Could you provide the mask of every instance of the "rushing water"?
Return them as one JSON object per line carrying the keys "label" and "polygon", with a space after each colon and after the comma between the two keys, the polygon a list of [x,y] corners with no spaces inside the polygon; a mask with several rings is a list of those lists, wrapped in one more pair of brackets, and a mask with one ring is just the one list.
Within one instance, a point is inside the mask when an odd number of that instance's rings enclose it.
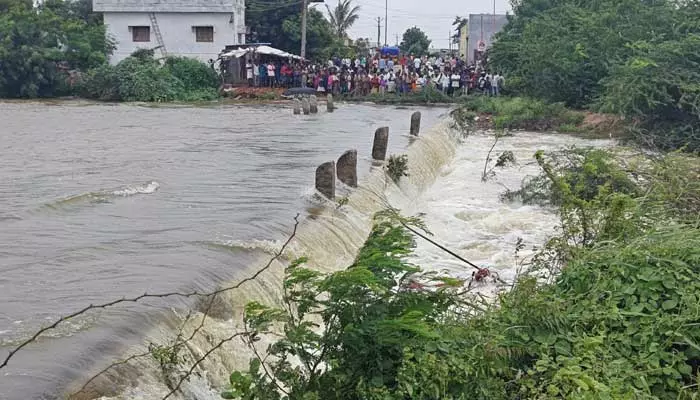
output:
{"label": "rushing water", "polygon": [[[299,233],[297,252],[308,253],[319,231],[335,232],[337,247],[330,244],[311,252],[332,268],[350,259],[368,226],[368,214],[381,205],[367,197],[353,200],[342,218],[324,218],[312,189],[315,166],[338,157],[346,149],[358,148],[360,180],[370,177],[370,148],[374,130],[381,126],[391,126],[390,153],[406,152],[410,110],[359,105],[344,105],[333,114],[323,112],[314,116],[293,116],[290,109],[281,107],[151,107],[73,103],[56,104],[11,102],[0,105],[0,358],[39,327],[83,306],[128,296],[188,289],[204,290],[236,277],[258,263],[291,228],[296,212],[316,220]],[[64,386],[143,342],[146,334],[155,340],[172,336],[174,322],[163,321],[163,310],[184,305],[182,301],[169,299],[97,310],[62,324],[16,355],[0,373],[0,399],[9,400],[61,397]],[[447,110],[422,109],[424,132]],[[132,374],[110,376],[115,386],[139,385]],[[247,289],[254,294],[275,291],[263,283]],[[383,191],[382,182],[376,181],[373,191]],[[223,359],[222,373],[232,364]],[[140,397],[155,398],[147,390]],[[436,155],[436,166],[445,161]],[[140,372],[154,378],[157,373]]]}
{"label": "rushing water", "polygon": [[[536,150],[555,151],[570,147],[612,147],[612,142],[608,140],[588,140],[567,135],[518,132],[514,135],[500,138],[492,150],[491,161],[487,168],[495,174],[484,182],[482,176],[487,155],[494,143],[494,135],[485,133],[474,134],[465,139],[465,144],[457,147],[454,159],[443,168],[441,175],[424,195],[412,204],[413,211],[422,213],[427,226],[438,242],[480,267],[487,268],[507,284],[512,283],[517,273],[521,272],[535,252],[559,227],[559,221],[552,209],[523,204],[519,202],[501,202],[500,196],[506,189],[517,190],[525,177],[538,175],[541,171],[534,158]],[[444,270],[467,281],[471,280],[474,269],[424,240],[418,238],[416,251],[410,260],[418,265],[435,270]],[[492,278],[474,284],[472,289],[491,296],[495,291],[507,289],[508,285],[495,284]],[[515,155],[516,164],[503,168],[493,168],[498,156],[507,150]],[[519,239],[524,247],[516,254],[515,249]]]}
{"label": "rushing water", "polygon": [[[492,152],[514,151],[518,164],[495,172],[493,180],[481,182],[484,161],[493,143],[493,134],[474,134],[460,142],[441,116],[446,109],[424,109],[421,138],[412,141],[406,136],[411,110],[346,104],[334,113],[293,117],[290,110],[276,107],[155,108],[75,104],[0,103],[2,141],[0,184],[0,351],[13,347],[41,325],[89,303],[142,294],[228,285],[256,272],[279,247],[292,228],[294,214],[302,212],[297,233],[279,262],[242,288],[219,295],[209,317],[202,320],[202,303],[166,299],[99,310],[60,325],[18,354],[0,374],[0,400],[58,398],[81,388],[87,378],[113,361],[144,352],[149,343],[168,344],[179,331],[186,337],[197,330],[182,352],[185,368],[241,327],[241,306],[251,299],[272,304],[279,298],[284,261],[308,255],[311,267],[328,272],[349,265],[370,229],[372,214],[390,204],[407,214],[422,213],[436,240],[510,281],[516,272],[513,250],[518,237],[530,248],[541,244],[556,226],[556,217],[545,208],[498,202],[504,187],[517,188],[524,176],[538,172],[531,155],[538,149],[551,150],[571,145],[609,145],[609,141],[587,141],[562,135],[521,133],[501,139]],[[150,357],[142,357],[107,371],[76,398],[158,400],[169,392],[159,368]],[[175,398],[215,400],[231,369],[244,367],[252,354],[235,339],[210,354]],[[351,148],[359,149],[360,188],[348,192],[348,205],[340,207],[313,197],[312,180],[315,167]],[[390,153],[408,153],[410,175],[395,186],[368,159],[373,131],[384,124],[391,127]],[[428,269],[445,269],[468,280],[473,270],[421,239],[411,261]],[[481,283],[479,290],[491,291],[495,286]]]}

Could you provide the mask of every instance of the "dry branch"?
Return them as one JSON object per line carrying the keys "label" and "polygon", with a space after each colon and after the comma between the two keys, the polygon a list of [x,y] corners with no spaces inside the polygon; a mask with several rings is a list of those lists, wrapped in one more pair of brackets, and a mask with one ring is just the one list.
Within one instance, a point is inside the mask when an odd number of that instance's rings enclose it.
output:
{"label": "dry branch", "polygon": [[[16,353],[35,341],[40,336],[44,333],[55,328],[62,323],[72,319],[94,309],[103,309],[123,303],[135,303],[147,298],[159,298],[178,297],[189,298],[198,296],[201,297],[211,297],[204,316],[199,326],[185,342],[192,339],[199,329],[203,327],[206,316],[214,300],[214,297],[222,293],[240,288],[242,285],[255,279],[269,268],[276,259],[280,257],[289,244],[296,235],[297,230],[299,223],[299,213],[294,218],[295,223],[292,232],[280,249],[269,261],[264,267],[258,270],[252,275],[231,286],[221,288],[211,292],[200,292],[196,291],[188,292],[172,292],[157,294],[150,294],[146,293],[132,298],[124,298],[96,305],[92,304],[80,310],[62,317],[58,319],[51,324],[38,330],[34,335],[17,346],[10,351],[0,366],[1,369],[8,365],[9,361]],[[100,375],[115,366],[120,365],[144,355],[135,355],[109,366],[97,375]],[[94,376],[89,382],[93,381],[98,376]]]}
{"label": "dry branch", "polygon": [[163,398],[163,400],[167,399],[179,390],[183,382],[188,379],[192,374],[195,368],[209,356],[213,352],[218,349],[226,343],[229,342],[235,338],[245,334],[244,332],[239,332],[222,340],[216,345],[209,350],[201,357],[195,361],[195,362],[187,372],[187,373],[180,378],[178,382],[172,390],[167,394]]}

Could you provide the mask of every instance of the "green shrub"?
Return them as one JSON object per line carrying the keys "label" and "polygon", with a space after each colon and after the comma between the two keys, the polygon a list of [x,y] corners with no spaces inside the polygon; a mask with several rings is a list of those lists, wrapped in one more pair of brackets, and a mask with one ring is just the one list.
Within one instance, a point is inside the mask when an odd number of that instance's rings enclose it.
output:
{"label": "green shrub", "polygon": [[469,96],[463,103],[462,107],[467,111],[490,115],[493,121],[493,127],[497,129],[522,129],[540,131],[554,130],[563,125],[578,125],[583,122],[584,117],[583,113],[569,110],[561,103],[550,104],[537,99],[520,97],[505,97]]}
{"label": "green shrub", "polygon": [[118,77],[119,93],[120,99],[124,101],[134,101],[157,102],[170,101],[177,100],[180,94],[185,91],[183,83],[155,61],[151,60],[142,61],[136,58],[129,57],[118,64],[116,68]]}
{"label": "green shrub", "polygon": [[110,65],[104,65],[89,71],[84,75],[78,85],[78,91],[82,97],[93,99],[107,101],[117,101],[121,99],[119,93],[119,85],[118,76],[116,68]]}
{"label": "green shrub", "polygon": [[598,104],[602,110],[615,113],[637,121],[637,128],[633,131],[641,143],[662,149],[676,149],[681,148],[693,152],[700,152],[700,136],[697,132],[700,122],[700,90],[697,86],[700,76],[700,55],[697,50],[700,46],[700,33],[689,35],[677,41],[667,41],[653,44],[645,42],[635,43],[633,47],[635,55],[624,64],[617,65],[603,82],[605,91]]}
{"label": "green shrub", "polygon": [[[640,144],[661,150],[678,149],[700,153],[700,136],[697,132],[700,125],[700,91],[697,86],[700,75],[700,4],[695,1],[660,0],[656,1],[622,0],[579,1],[575,0],[523,0],[515,3],[512,15],[489,51],[489,69],[505,74],[508,91],[521,96],[529,96],[549,102],[562,102],[571,107],[597,109],[622,116],[628,121],[634,137]],[[507,124],[512,121],[505,119],[499,123]]]}
{"label": "green shrub", "polygon": [[[463,282],[440,274],[426,273],[404,261],[416,244],[403,224],[413,224],[400,216],[398,221],[379,219],[351,268],[327,276],[306,267],[302,258],[286,269],[283,308],[278,309],[251,302],[246,309],[244,339],[255,355],[247,372],[233,371],[224,399],[455,399],[696,399],[700,356],[700,329],[696,320],[700,309],[700,231],[695,228],[668,226],[623,242],[605,241],[578,254],[550,285],[526,275],[520,278],[511,291],[501,294],[497,308],[460,289]],[[284,332],[266,349],[255,343],[272,331]]]}
{"label": "green shrub", "polygon": [[114,67],[106,65],[89,72],[80,83],[80,92],[84,97],[101,100],[122,101],[160,102],[175,101],[184,101],[188,102],[213,100],[219,97],[218,90],[218,83],[216,75],[208,66],[196,60],[184,58],[171,58],[166,60],[165,65],[153,59],[153,50],[139,50],[133,55],[123,60]]}
{"label": "green shrub", "polygon": [[389,157],[386,168],[386,173],[395,183],[399,183],[402,177],[408,177],[408,155],[393,155]]}
{"label": "green shrub", "polygon": [[184,57],[170,57],[165,60],[165,66],[171,74],[183,83],[185,90],[218,89],[220,80],[214,69],[197,60]]}

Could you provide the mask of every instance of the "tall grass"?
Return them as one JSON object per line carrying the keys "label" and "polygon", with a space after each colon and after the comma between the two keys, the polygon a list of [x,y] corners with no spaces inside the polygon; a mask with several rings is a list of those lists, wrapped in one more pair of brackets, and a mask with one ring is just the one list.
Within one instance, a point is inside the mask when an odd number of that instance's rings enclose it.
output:
{"label": "tall grass", "polygon": [[582,123],[584,119],[584,113],[567,109],[563,103],[546,103],[540,100],[522,97],[504,97],[472,96],[466,98],[462,107],[469,111],[489,115],[492,119],[494,129],[523,129],[541,131],[556,130],[563,126],[574,127]]}

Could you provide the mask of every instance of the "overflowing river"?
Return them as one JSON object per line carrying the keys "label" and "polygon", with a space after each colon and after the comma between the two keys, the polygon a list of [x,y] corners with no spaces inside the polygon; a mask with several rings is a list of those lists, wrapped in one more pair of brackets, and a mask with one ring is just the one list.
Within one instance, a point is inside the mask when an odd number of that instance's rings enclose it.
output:
{"label": "overflowing river", "polygon": [[[360,180],[369,172],[371,141],[376,127],[391,126],[390,154],[406,151],[411,110],[357,105],[313,116],[293,116],[290,107],[145,107],[130,105],[59,104],[0,102],[0,350],[0,358],[44,324],[86,305],[139,294],[191,289],[209,289],[219,282],[236,277],[290,229],[295,214],[314,210],[313,177],[316,166],[350,149],[358,149]],[[154,310],[178,304],[170,300],[97,311],[60,325],[19,354],[0,373],[0,399],[6,400],[60,397],[62,385],[82,376],[97,360],[117,353],[160,317]],[[422,109],[424,127],[430,127],[446,109]]]}
{"label": "overflowing river", "polygon": [[[371,226],[371,215],[390,204],[408,214],[423,212],[435,239],[507,280],[515,275],[513,251],[518,237],[530,248],[541,244],[557,225],[553,213],[541,208],[499,202],[498,195],[507,187],[516,189],[525,175],[538,172],[531,155],[538,149],[550,150],[572,145],[607,145],[560,135],[520,133],[500,140],[493,152],[514,151],[518,165],[498,170],[489,182],[481,182],[484,160],[493,143],[493,134],[475,134],[462,141],[444,120],[445,109],[423,109],[423,130],[418,141],[407,138],[411,109],[346,104],[334,113],[294,117],[289,109],[278,107],[151,108],[122,105],[0,103],[1,128],[0,211],[0,357],[43,325],[88,304],[142,294],[184,290],[206,290],[240,280],[263,266],[292,230],[294,214],[301,213],[298,232],[283,255],[284,260],[308,255],[311,266],[328,272],[349,265]],[[279,297],[283,263],[276,262],[253,282],[219,296],[210,317],[202,321],[202,305],[177,298],[159,299],[94,311],[62,324],[17,354],[0,373],[0,399],[56,399],[81,388],[87,378],[115,360],[143,353],[149,343],[168,344],[179,331],[186,336],[196,330],[183,352],[189,363],[212,349],[240,326],[240,306],[252,299],[272,303]],[[159,399],[168,393],[162,372],[149,356],[111,369],[90,384],[79,398]],[[348,204],[340,207],[313,197],[312,180],[315,167],[354,147],[359,153],[360,188],[349,192]],[[209,355],[196,375],[183,384],[176,398],[215,400],[231,369],[243,366],[250,355],[235,339]],[[379,126],[391,127],[389,153],[408,153],[410,175],[395,186],[369,161],[372,133]],[[468,279],[472,270],[421,239],[412,261],[429,269],[446,269]]]}

